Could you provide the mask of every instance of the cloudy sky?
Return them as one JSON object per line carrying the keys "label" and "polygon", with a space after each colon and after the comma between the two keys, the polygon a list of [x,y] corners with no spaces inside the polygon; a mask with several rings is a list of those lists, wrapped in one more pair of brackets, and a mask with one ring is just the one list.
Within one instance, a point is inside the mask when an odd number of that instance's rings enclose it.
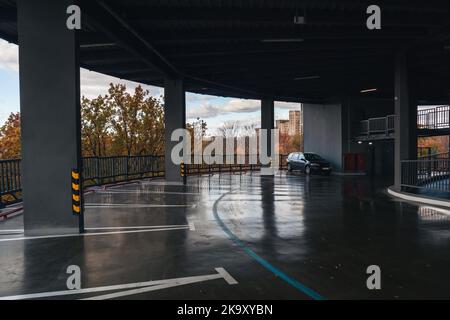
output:
{"label": "cloudy sky", "polygon": [[[214,129],[221,126],[226,121],[233,120],[260,124],[260,101],[219,97],[187,93],[186,97],[187,111],[187,121],[191,121],[199,117],[205,120],[211,130],[209,133],[212,134]],[[11,112],[19,111],[20,101],[19,102],[18,46],[8,43],[0,38],[0,123],[3,123]],[[131,91],[139,84],[128,81],[81,69],[81,94],[90,98],[106,93],[110,82],[126,84],[129,91]],[[276,119],[287,119],[289,110],[298,109],[301,104],[277,102],[275,112]],[[143,85],[153,95],[158,97],[164,94],[163,88]]]}

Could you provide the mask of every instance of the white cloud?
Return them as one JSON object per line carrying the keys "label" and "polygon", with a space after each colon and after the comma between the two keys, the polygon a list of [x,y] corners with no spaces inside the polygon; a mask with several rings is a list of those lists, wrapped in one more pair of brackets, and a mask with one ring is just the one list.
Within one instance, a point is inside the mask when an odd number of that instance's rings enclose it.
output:
{"label": "white cloud", "polygon": [[296,102],[277,102],[279,101],[275,102],[275,108],[281,109],[292,110],[297,110],[300,108],[301,104],[302,103]]}
{"label": "white cloud", "polygon": [[[81,90],[81,94],[89,98],[93,98],[107,93],[110,83],[121,83],[125,84],[130,92],[139,84],[131,81],[124,80],[94,72],[89,71],[85,69],[81,69],[80,74]],[[19,59],[18,46],[7,42],[7,41],[0,39],[0,69],[13,71],[18,73],[19,69]],[[151,95],[159,97],[163,92],[162,88],[152,86],[142,85],[144,88],[149,90]]]}
{"label": "white cloud", "polygon": [[[81,90],[81,94],[88,98],[93,98],[107,93],[110,83],[118,84],[117,83],[125,84],[127,88],[127,91],[131,93],[139,84],[139,83],[121,79],[95,72],[86,70],[87,69],[81,69],[80,74]],[[143,85],[141,84],[142,87],[149,90],[151,95],[158,97],[162,95],[164,91],[163,88],[153,86]]]}
{"label": "white cloud", "polygon": [[187,113],[187,118],[193,119],[199,117],[205,119],[210,118],[229,113],[243,113],[254,112],[259,110],[261,105],[260,101],[256,100],[235,99],[231,99],[224,104],[218,105],[213,105],[209,102],[205,102],[201,103],[200,107],[191,109]]}
{"label": "white cloud", "polygon": [[19,68],[18,57],[18,46],[14,44],[11,44],[4,40],[0,39],[0,69],[8,70],[12,70],[13,71],[18,72]]}

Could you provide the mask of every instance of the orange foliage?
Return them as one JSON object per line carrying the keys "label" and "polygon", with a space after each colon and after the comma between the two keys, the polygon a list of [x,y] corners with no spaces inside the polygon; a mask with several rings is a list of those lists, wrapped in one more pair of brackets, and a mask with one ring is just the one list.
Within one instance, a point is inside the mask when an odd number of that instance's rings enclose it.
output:
{"label": "orange foliage", "polygon": [[2,127],[0,127],[0,159],[7,159],[20,158],[21,153],[21,149],[20,136],[21,138],[20,129],[20,113],[11,113],[9,117]]}

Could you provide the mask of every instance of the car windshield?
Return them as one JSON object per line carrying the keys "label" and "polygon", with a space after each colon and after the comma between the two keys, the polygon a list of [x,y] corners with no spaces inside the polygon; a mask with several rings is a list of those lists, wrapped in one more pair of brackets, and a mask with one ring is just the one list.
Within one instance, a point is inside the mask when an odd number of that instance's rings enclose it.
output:
{"label": "car windshield", "polygon": [[305,153],[305,158],[309,161],[316,161],[323,160],[319,155],[311,153]]}

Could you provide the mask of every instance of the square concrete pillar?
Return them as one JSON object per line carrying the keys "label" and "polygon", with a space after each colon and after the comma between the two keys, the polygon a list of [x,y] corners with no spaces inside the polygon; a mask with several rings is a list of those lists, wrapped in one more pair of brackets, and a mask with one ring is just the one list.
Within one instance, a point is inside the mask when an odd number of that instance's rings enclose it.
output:
{"label": "square concrete pillar", "polygon": [[184,80],[168,78],[165,81],[165,101],[164,105],[165,117],[165,177],[166,181],[177,182],[183,182],[183,179],[180,173],[180,166],[172,161],[171,156],[173,147],[179,143],[179,141],[171,141],[171,134],[177,129],[186,129],[186,118],[185,91],[183,81]]}
{"label": "square concrete pillar", "polygon": [[24,205],[24,226],[26,235],[40,235],[77,233],[82,226],[82,216],[75,216],[72,211],[71,170],[81,167],[80,98],[80,84],[77,35],[76,31],[70,30],[66,27],[67,7],[75,2],[71,0],[18,0],[18,21],[20,76],[20,96],[22,123],[22,181]]}
{"label": "square concrete pillar", "polygon": [[[263,129],[270,130],[275,128],[274,123],[275,122],[274,117],[274,100],[268,99],[264,99],[262,100],[261,101],[261,129]],[[270,132],[267,136],[268,156],[271,156],[271,137]]]}
{"label": "square concrete pillar", "polygon": [[411,88],[413,83],[411,75],[408,71],[408,61],[406,52],[402,52],[396,56],[395,67],[395,141],[394,178],[394,187],[400,191],[401,185],[402,167],[401,160],[413,160],[417,159],[417,100],[413,94],[414,90]]}

